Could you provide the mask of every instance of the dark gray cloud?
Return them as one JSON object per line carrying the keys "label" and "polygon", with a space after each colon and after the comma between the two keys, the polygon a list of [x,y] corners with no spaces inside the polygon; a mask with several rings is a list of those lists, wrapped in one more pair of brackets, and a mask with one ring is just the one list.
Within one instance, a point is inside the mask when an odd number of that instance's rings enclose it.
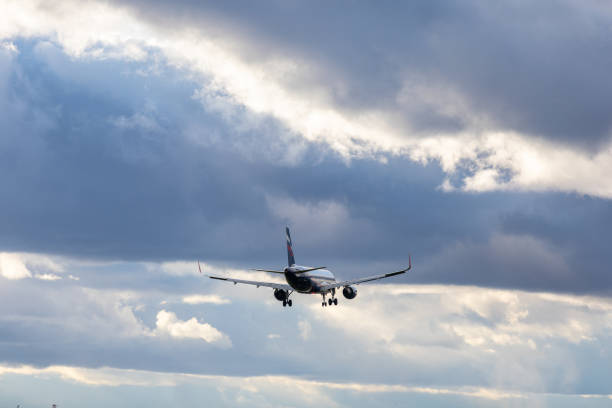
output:
{"label": "dark gray cloud", "polygon": [[[319,86],[330,92],[341,109],[382,109],[394,111],[414,129],[425,132],[462,130],[466,125],[464,116],[437,110],[435,104],[455,103],[447,100],[432,102],[408,87],[404,98],[407,102],[398,104],[398,95],[406,83],[416,82],[429,88],[458,93],[473,115],[486,118],[494,129],[518,131],[593,150],[610,137],[611,86],[607,78],[612,62],[608,56],[612,47],[609,9],[597,2],[518,2],[492,3],[485,1],[456,2],[440,1],[421,1],[406,3],[336,3],[264,2],[255,7],[247,2],[197,2],[186,0],[170,3],[133,0],[121,3],[163,25],[175,28],[191,26],[200,28],[221,38],[242,40],[244,48],[239,51],[248,59],[265,59],[280,55],[307,62],[314,67],[307,78],[296,79],[291,85],[296,90]],[[449,96],[442,92],[433,98],[445,99]]]}
{"label": "dark gray cloud", "polygon": [[[149,260],[198,259],[233,266],[277,266],[283,262],[282,225],[293,224],[298,262],[329,265],[343,277],[402,267],[411,252],[417,265],[413,275],[404,279],[422,282],[449,282],[543,290],[584,291],[609,291],[612,284],[607,269],[611,259],[606,247],[610,206],[607,201],[562,195],[493,193],[481,194],[448,194],[437,189],[443,175],[436,165],[423,167],[402,158],[389,158],[387,163],[364,159],[345,164],[323,146],[304,143],[274,120],[241,111],[233,112],[231,120],[248,120],[250,124],[240,131],[192,95],[198,86],[175,70],[162,66],[157,74],[141,75],[146,62],[94,61],[69,61],[52,42],[20,42],[21,54],[3,60],[3,143],[0,179],[5,192],[0,207],[3,227],[0,242],[3,250],[54,253],[87,258]],[[297,158],[287,161],[285,153],[299,145]],[[522,253],[534,242],[546,251]],[[514,251],[494,247],[499,242],[513,243]],[[118,277],[116,282],[130,286],[129,280]],[[547,268],[552,255],[559,263]],[[152,285],[165,283],[153,277]]]}

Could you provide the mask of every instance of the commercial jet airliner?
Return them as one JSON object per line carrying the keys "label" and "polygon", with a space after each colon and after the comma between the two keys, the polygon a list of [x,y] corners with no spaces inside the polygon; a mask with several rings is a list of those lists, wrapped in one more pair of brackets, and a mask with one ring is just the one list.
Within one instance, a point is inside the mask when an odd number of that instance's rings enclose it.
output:
{"label": "commercial jet airliner", "polygon": [[[289,229],[286,226],[287,253],[288,257],[288,266],[283,271],[259,269],[253,269],[256,271],[280,274],[284,275],[287,284],[254,281],[207,275],[211,279],[221,280],[230,282],[251,285],[269,287],[274,289],[274,296],[278,301],[282,301],[283,307],[292,306],[291,294],[295,292],[307,294],[320,294],[322,298],[322,306],[337,305],[336,289],[342,288],[342,295],[348,299],[354,299],[358,291],[352,286],[367,282],[386,278],[402,274],[411,269],[411,259],[409,255],[409,266],[405,269],[390,273],[365,277],[353,280],[337,281],[333,273],[323,267],[296,266]],[[326,295],[331,296],[326,302]],[[201,268],[198,261],[198,267],[201,273]]]}

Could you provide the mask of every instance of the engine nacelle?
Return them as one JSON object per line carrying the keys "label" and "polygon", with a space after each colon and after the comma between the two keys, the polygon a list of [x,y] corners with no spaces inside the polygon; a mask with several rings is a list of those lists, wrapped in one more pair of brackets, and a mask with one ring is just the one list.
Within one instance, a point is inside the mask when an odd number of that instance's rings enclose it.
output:
{"label": "engine nacelle", "polygon": [[350,286],[345,286],[342,292],[344,297],[347,299],[354,299],[357,295],[357,290]]}
{"label": "engine nacelle", "polygon": [[280,289],[275,289],[274,292],[274,297],[279,301],[283,301],[288,299],[289,295],[289,294],[286,290]]}

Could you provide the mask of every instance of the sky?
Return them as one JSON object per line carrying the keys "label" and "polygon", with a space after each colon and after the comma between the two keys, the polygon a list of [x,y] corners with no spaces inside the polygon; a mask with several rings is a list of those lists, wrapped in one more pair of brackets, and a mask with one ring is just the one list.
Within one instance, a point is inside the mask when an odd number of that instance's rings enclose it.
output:
{"label": "sky", "polygon": [[[411,2],[189,1],[2,1],[0,31],[0,405],[12,406],[105,407],[109,406],[388,407],[608,407],[612,398],[612,203],[612,6],[602,1],[415,1]],[[197,273],[197,259],[206,273],[271,281],[278,278],[247,269],[285,267],[284,225],[290,226],[298,264],[329,267],[341,280],[399,270],[412,258],[413,268],[408,274],[358,288],[358,297],[323,309],[318,296],[294,295],[292,308],[283,308],[268,289],[214,282]]]}

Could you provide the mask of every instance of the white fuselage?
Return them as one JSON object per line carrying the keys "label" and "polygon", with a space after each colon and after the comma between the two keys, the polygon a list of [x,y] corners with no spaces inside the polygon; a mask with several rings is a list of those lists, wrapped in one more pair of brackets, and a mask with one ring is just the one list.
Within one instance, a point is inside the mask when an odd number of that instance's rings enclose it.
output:
{"label": "white fuselage", "polygon": [[300,273],[300,271],[308,270],[313,268],[306,266],[293,265],[290,267],[285,268],[284,273],[287,283],[296,291],[302,293],[321,293],[321,288],[326,285],[336,282],[336,278],[332,272],[326,269],[319,269],[312,271],[304,272]]}

